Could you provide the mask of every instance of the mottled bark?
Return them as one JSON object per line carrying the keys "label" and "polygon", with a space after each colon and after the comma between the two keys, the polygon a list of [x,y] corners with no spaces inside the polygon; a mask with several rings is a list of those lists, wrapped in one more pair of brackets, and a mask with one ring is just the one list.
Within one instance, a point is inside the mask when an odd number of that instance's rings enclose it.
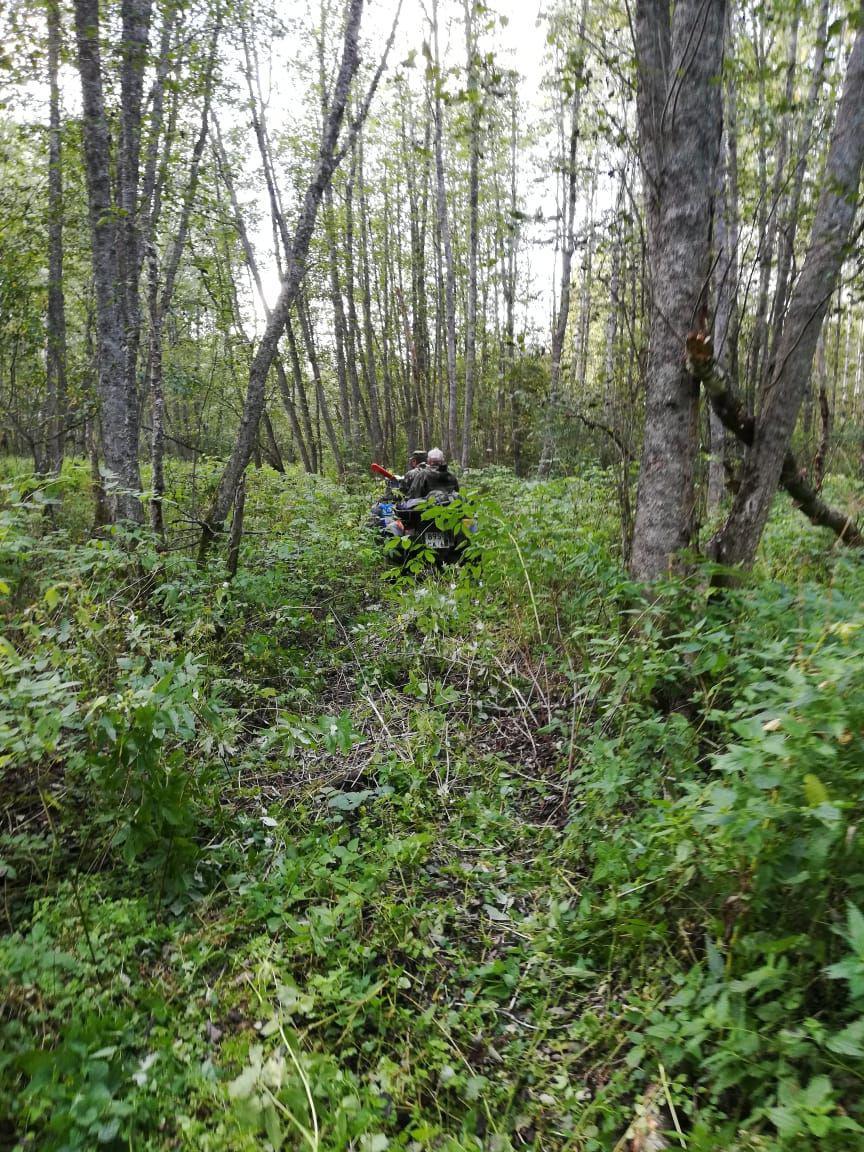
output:
{"label": "mottled bark", "polygon": [[638,72],[637,110],[646,202],[648,261],[651,289],[645,426],[630,569],[638,579],[656,579],[676,566],[676,555],[691,543],[695,508],[695,471],[698,452],[698,387],[682,362],[681,343],[705,298],[710,262],[710,230],[722,123],[720,74],[722,67],[726,8],[724,1],[681,0],[672,7],[667,0],[640,0],[635,9],[635,31]]}
{"label": "mottled bark", "polygon": [[[137,370],[142,323],[140,298],[141,240],[139,193],[144,71],[146,67],[153,0],[122,0],[121,9],[120,127],[117,163],[118,243],[118,270],[123,281],[122,311],[124,327],[126,389],[128,396],[138,398]],[[136,410],[136,457],[138,452],[137,433],[138,415]]]}
{"label": "mottled bark", "polygon": [[781,474],[812,366],[816,345],[828,304],[837,284],[848,248],[857,206],[864,154],[864,2],[858,6],[862,17],[851,54],[833,130],[810,241],[802,270],[793,290],[777,354],[775,369],[767,384],[751,451],[746,458],[739,488],[728,521],[710,543],[711,555],[725,564],[752,563]]}
{"label": "mottled bark", "polygon": [[234,499],[234,512],[229,535],[226,566],[228,578],[233,579],[236,575],[238,569],[240,549],[242,540],[246,493],[245,476],[240,480]]}
{"label": "mottled bark", "polygon": [[[113,518],[141,522],[143,515],[140,499],[141,484],[138,463],[138,396],[128,370],[132,355],[126,340],[131,334],[128,318],[127,284],[118,262],[118,250],[134,233],[135,204],[132,222],[120,229],[112,196],[110,135],[104,100],[99,35],[99,0],[74,0],[78,67],[81,79],[85,175],[87,186],[92,260],[95,292],[98,381],[104,456]],[[124,140],[125,165],[121,182],[121,205],[129,201],[131,184],[138,172],[130,152],[134,149],[133,108],[128,112]],[[140,39],[134,41],[125,55],[126,87],[135,87],[129,76],[137,70]],[[135,36],[140,37],[140,21],[133,20],[124,9],[124,28],[131,22]]]}

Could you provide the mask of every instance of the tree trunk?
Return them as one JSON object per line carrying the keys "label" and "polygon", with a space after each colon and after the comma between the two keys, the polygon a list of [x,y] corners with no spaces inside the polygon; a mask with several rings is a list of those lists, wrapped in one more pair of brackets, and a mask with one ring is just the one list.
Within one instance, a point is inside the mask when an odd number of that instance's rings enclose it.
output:
{"label": "tree trunk", "polygon": [[[802,270],[793,290],[779,346],[774,373],[768,381],[752,447],[744,465],[741,483],[727,523],[709,544],[711,556],[725,564],[752,563],[780,477],[810,373],[822,323],[846,256],[856,210],[864,153],[864,19],[858,27],[833,130],[810,241]],[[864,3],[859,10],[864,18]]]}
{"label": "tree trunk", "polygon": [[587,381],[592,305],[594,251],[596,238],[595,207],[599,159],[599,155],[595,152],[589,201],[588,234],[580,289],[578,355],[574,355],[575,379],[581,391],[585,388]]}
{"label": "tree trunk", "polygon": [[785,107],[781,119],[775,159],[775,168],[765,232],[760,235],[760,290],[756,321],[754,328],[754,351],[752,387],[757,390],[756,407],[761,405],[768,376],[769,319],[767,312],[768,292],[782,208],[781,202],[789,154],[789,142],[795,78],[797,67],[798,34],[800,15],[797,8],[793,12],[792,25],[787,46],[786,79],[784,98]]}
{"label": "tree trunk", "polygon": [[325,217],[329,259],[330,291],[334,317],[334,336],[339,396],[339,409],[343,440],[346,445],[351,445],[354,459],[359,455],[359,444],[354,443],[352,435],[351,408],[348,384],[348,372],[346,362],[346,324],[339,272],[336,236],[336,226],[333,209],[332,190],[328,188],[325,195]]}
{"label": "tree trunk", "polygon": [[[202,536],[199,560],[203,563],[210,542],[223,525],[239,482],[250,460],[265,399],[266,379],[278,348],[278,343],[297,295],[305,270],[305,262],[318,209],[325,189],[342,157],[337,145],[353,78],[359,63],[358,39],[363,0],[350,0],[344,33],[342,57],[318,153],[315,172],[306,190],[294,234],[279,295],[251,365],[248,386],[236,444],[222,474],[216,494],[206,517],[206,528]],[[386,55],[373,83],[379,79]]]}
{"label": "tree trunk", "polygon": [[[220,174],[227,188],[232,207],[235,227],[267,321],[269,322],[271,313],[264,294],[261,276],[239,203],[233,178],[222,140],[218,120],[212,117],[213,142]],[[306,472],[314,472],[292,394],[285,374],[283,362],[277,351],[274,360],[279,391],[291,424],[292,434]],[[235,315],[239,325],[240,316]]]}
{"label": "tree trunk", "polygon": [[788,285],[800,212],[800,205],[820,91],[822,86],[826,55],[829,0],[821,0],[816,32],[815,51],[807,100],[803,112],[803,123],[797,150],[796,161],[779,238],[775,293],[772,311],[771,357],[767,370],[769,376],[773,373],[776,362],[775,358],[783,328],[788,292]]}
{"label": "tree trunk", "polygon": [[316,390],[317,408],[322,417],[338,474],[342,477],[345,469],[338,437],[335,429],[324,389],[307,301],[301,297],[298,303],[298,312],[303,340],[312,371]]}
{"label": "tree trunk", "polygon": [[229,536],[226,567],[229,580],[235,577],[238,569],[240,549],[242,540],[245,505],[246,485],[245,474],[240,481],[234,499],[234,512]]}
{"label": "tree trunk", "polygon": [[[141,484],[138,463],[138,396],[129,369],[133,359],[130,337],[137,353],[137,333],[132,333],[129,316],[128,284],[118,261],[118,250],[127,246],[126,262],[128,266],[128,244],[135,246],[135,204],[131,204],[132,219],[118,228],[116,207],[112,197],[110,136],[104,100],[99,35],[99,0],[74,0],[78,62],[82,91],[84,152],[97,320],[98,380],[105,464],[109,475],[111,512],[115,519],[141,522],[143,515],[140,499]],[[134,106],[125,113],[120,207],[128,206],[137,169],[133,156],[135,143]],[[140,49],[143,8],[133,8],[130,0],[124,4],[124,29],[129,28],[134,41],[125,54],[124,71],[134,105],[134,74],[140,65],[135,53]]]}
{"label": "tree trunk", "polygon": [[306,390],[306,384],[302,371],[296,339],[291,321],[289,316],[285,327],[293,378],[295,386],[294,393],[298,401],[303,425],[305,442],[308,453],[308,471],[314,474],[318,472],[318,459],[315,436]]}
{"label": "tree trunk", "polygon": [[121,9],[120,129],[117,161],[118,241],[118,269],[123,282],[122,305],[125,345],[125,369],[127,394],[136,401],[136,470],[138,446],[138,384],[137,373],[142,324],[140,300],[140,274],[142,263],[139,194],[144,71],[146,67],[153,0],[122,0]]}
{"label": "tree trunk", "polygon": [[66,414],[66,331],[63,274],[63,190],[60,111],[59,60],[62,39],[59,0],[47,0],[46,7],[48,26],[48,64],[50,101],[49,124],[48,213],[48,283],[46,372],[48,399],[46,464],[55,475],[59,475],[63,464]]}
{"label": "tree trunk", "polygon": [[[730,78],[727,85],[727,105],[717,177],[717,192],[714,215],[714,288],[716,304],[713,327],[715,355],[722,370],[733,379],[734,348],[737,335],[738,223],[737,149],[734,93],[731,88],[735,81]],[[708,475],[707,508],[710,514],[719,507],[725,492],[725,429],[718,416],[709,405],[709,429],[710,451]]]}
{"label": "tree trunk", "polygon": [[562,178],[564,183],[560,288],[558,312],[552,336],[549,395],[544,420],[542,449],[538,467],[538,476],[542,478],[548,476],[553,466],[557,450],[557,434],[560,415],[560,378],[561,362],[570,310],[572,259],[575,246],[575,220],[577,176],[576,167],[576,154],[580,128],[581,103],[584,84],[584,45],[588,0],[582,0],[578,33],[577,55],[572,79],[573,91],[570,107],[570,119],[567,157],[562,159]]}
{"label": "tree trunk", "polygon": [[469,173],[468,188],[469,208],[468,275],[465,339],[465,384],[462,435],[461,466],[468,469],[471,452],[472,420],[476,369],[477,264],[478,254],[479,148],[481,109],[481,95],[477,79],[476,40],[473,11],[474,0],[464,0],[465,37],[466,41],[469,112]]}
{"label": "tree trunk", "polygon": [[357,148],[357,181],[360,239],[360,270],[362,294],[363,327],[365,347],[365,367],[368,399],[370,414],[370,431],[373,454],[379,459],[383,451],[383,437],[381,423],[378,379],[371,305],[371,286],[369,249],[370,245],[368,218],[363,171],[362,136]]}
{"label": "tree trunk", "polygon": [[456,330],[455,277],[449,216],[446,193],[443,158],[443,111],[441,95],[442,81],[440,62],[438,34],[438,0],[432,0],[432,21],[434,70],[432,77],[433,91],[437,221],[442,253],[444,286],[446,357],[448,390],[446,451],[451,459],[456,452],[458,444],[458,398],[456,368]]}
{"label": "tree trunk", "polygon": [[[163,133],[165,84],[173,63],[177,64],[172,53],[172,40],[179,10],[179,4],[171,3],[164,9],[155,77],[150,100],[149,130],[141,188],[140,211],[146,224],[147,236],[152,238],[160,212],[161,190],[168,158],[164,158],[160,166],[159,159]],[[168,129],[165,135],[167,140],[173,139],[176,118],[177,86],[173,90],[174,99],[171,106]]]}
{"label": "tree trunk", "polygon": [[503,280],[505,313],[506,372],[511,420],[511,445],[514,473],[521,475],[523,425],[520,382],[517,378],[516,365],[515,313],[519,227],[517,215],[518,90],[514,81],[511,93],[509,154],[509,216],[507,228],[506,265]]}
{"label": "tree trunk", "polygon": [[150,281],[148,298],[150,317],[150,381],[153,409],[153,428],[151,440],[152,494],[150,510],[151,525],[155,533],[165,535],[162,502],[164,494],[164,399],[162,333],[164,318],[170,309],[181,259],[188,235],[191,214],[197,192],[201,161],[208,136],[214,70],[217,48],[222,25],[221,10],[214,22],[205,71],[203,100],[198,134],[193,147],[179,221],[169,252],[160,293],[158,283],[158,261],[156,253],[155,218],[149,220],[149,257],[148,262]]}
{"label": "tree trunk", "polygon": [[269,414],[266,407],[262,413],[262,422],[265,436],[262,450],[267,461],[274,470],[281,474],[285,473],[285,467]]}
{"label": "tree trunk", "polygon": [[[416,162],[416,150],[413,134],[408,133],[403,112],[401,127],[403,160],[408,198],[411,280],[411,321],[409,329],[405,312],[405,302],[400,290],[398,294],[399,307],[405,321],[405,334],[410,372],[410,385],[406,393],[405,420],[408,451],[416,449],[420,442],[419,413],[428,409],[426,392],[429,376],[429,342],[425,261],[425,213],[429,168],[430,122],[426,121],[421,175],[423,180],[423,208],[422,213],[415,168]],[[427,427],[422,430],[428,436]]]}
{"label": "tree trunk", "polygon": [[[714,359],[710,341],[701,332],[692,332],[687,336],[686,347],[688,365],[696,378],[703,384],[713,409],[728,430],[732,432],[742,444],[752,448],[756,436],[757,420],[749,412]],[[801,468],[791,451],[787,449],[780,468],[779,482],[814,525],[831,529],[844,544],[859,548],[864,546],[864,537],[852,517],[826,504],[805,478],[805,470]]]}
{"label": "tree trunk", "polygon": [[[345,342],[351,405],[352,443],[355,447],[355,457],[359,456],[361,437],[361,414],[363,409],[359,374],[357,365],[360,340],[356,307],[354,251],[354,220],[353,197],[356,157],[352,149],[351,166],[345,186],[344,200],[345,208],[344,264],[345,274],[346,321]],[[366,425],[367,434],[371,439],[371,428],[367,420]]]}
{"label": "tree trunk", "polygon": [[819,446],[814,460],[813,473],[813,485],[817,494],[821,491],[825,475],[830,438],[831,426],[831,412],[824,377],[820,385],[819,396],[820,423],[821,427]]}
{"label": "tree trunk", "polygon": [[671,570],[677,553],[691,543],[695,506],[695,470],[698,453],[699,388],[682,363],[681,342],[704,302],[710,259],[711,217],[721,133],[721,74],[725,24],[725,1],[681,0],[672,8],[667,0],[640,0],[635,9],[635,32],[638,69],[637,113],[647,208],[648,263],[651,287],[645,428],[630,569],[635,578],[653,580]]}

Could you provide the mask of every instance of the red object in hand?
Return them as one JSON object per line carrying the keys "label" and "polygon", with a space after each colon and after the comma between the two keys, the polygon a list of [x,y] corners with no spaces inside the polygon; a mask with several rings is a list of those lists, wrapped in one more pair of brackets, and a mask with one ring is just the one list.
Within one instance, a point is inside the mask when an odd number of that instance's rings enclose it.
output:
{"label": "red object in hand", "polygon": [[389,471],[381,465],[373,462],[370,467],[372,472],[383,477],[395,481],[399,478],[393,473]]}

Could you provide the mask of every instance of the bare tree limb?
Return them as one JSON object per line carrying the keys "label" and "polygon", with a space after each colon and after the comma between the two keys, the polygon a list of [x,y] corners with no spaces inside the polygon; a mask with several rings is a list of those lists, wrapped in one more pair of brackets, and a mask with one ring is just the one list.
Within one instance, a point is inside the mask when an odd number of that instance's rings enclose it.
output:
{"label": "bare tree limb", "polygon": [[[747,447],[753,444],[756,423],[735,391],[729,379],[716,363],[710,338],[700,332],[690,332],[686,344],[688,370],[703,386],[714,411],[728,430]],[[852,517],[826,503],[808,482],[791,449],[786,451],[780,475],[780,483],[808,519],[817,526],[830,529],[843,543],[855,548],[864,547],[864,536]]]}

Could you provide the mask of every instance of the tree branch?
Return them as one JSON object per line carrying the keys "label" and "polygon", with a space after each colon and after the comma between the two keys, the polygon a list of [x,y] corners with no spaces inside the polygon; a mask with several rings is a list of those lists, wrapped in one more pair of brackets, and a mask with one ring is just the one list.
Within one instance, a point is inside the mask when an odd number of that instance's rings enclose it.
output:
{"label": "tree branch", "polygon": [[[692,375],[701,383],[715,412],[725,427],[747,446],[752,445],[755,431],[755,420],[746,411],[731,382],[715,361],[711,337],[695,330],[688,335],[686,343],[687,366]],[[834,532],[840,541],[852,547],[864,547],[864,536],[852,517],[826,503],[808,482],[792,451],[786,450],[779,482],[811,522]]]}

